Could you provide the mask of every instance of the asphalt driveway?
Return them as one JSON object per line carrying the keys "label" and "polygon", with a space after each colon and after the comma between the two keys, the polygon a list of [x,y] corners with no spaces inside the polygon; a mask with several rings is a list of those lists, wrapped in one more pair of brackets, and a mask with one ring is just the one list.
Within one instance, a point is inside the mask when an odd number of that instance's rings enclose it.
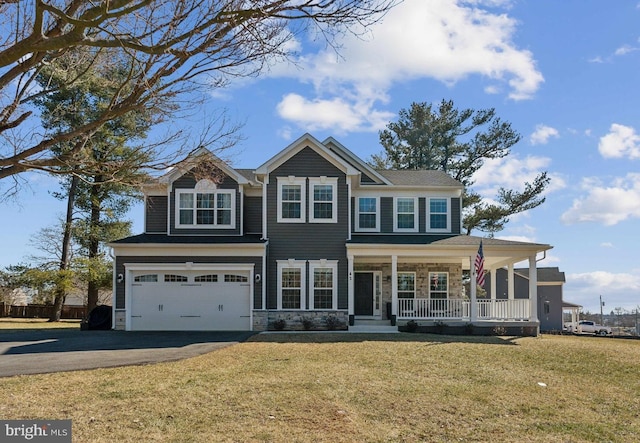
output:
{"label": "asphalt driveway", "polygon": [[74,329],[53,329],[49,330],[14,330],[0,331],[0,377],[19,375],[68,371],[145,364],[177,360],[196,356],[244,341],[255,333],[249,332],[136,332],[114,331],[82,331]]}

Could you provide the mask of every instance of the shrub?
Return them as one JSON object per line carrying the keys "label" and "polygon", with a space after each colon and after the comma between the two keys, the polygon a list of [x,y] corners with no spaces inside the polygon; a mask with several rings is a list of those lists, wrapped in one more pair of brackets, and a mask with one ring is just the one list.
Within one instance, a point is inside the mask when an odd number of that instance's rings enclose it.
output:
{"label": "shrub", "polygon": [[274,329],[280,331],[284,330],[286,326],[286,321],[283,319],[276,319],[272,324]]}
{"label": "shrub", "polygon": [[414,333],[417,331],[418,327],[418,323],[414,320],[411,320],[407,322],[405,327],[406,331],[410,333]]}
{"label": "shrub", "polygon": [[304,330],[311,330],[313,327],[314,323],[312,319],[305,317],[302,319],[302,323]]}
{"label": "shrub", "polygon": [[495,326],[492,330],[493,335],[498,336],[503,336],[507,334],[507,329],[503,326]]}
{"label": "shrub", "polygon": [[327,316],[325,320],[326,326],[328,330],[335,330],[342,327],[343,323],[335,316],[329,315],[331,316]]}
{"label": "shrub", "polygon": [[448,325],[444,322],[442,321],[438,321],[436,322],[435,322],[434,326],[436,333],[441,334],[443,334]]}

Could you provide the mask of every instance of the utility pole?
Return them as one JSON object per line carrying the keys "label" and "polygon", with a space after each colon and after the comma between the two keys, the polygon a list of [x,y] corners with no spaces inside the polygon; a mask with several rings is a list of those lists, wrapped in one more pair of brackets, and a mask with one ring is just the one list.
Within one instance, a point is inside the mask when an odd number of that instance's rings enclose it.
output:
{"label": "utility pole", "polygon": [[602,295],[600,295],[600,315],[601,319],[600,324],[603,325],[604,325],[603,316],[603,310],[604,302],[602,300]]}

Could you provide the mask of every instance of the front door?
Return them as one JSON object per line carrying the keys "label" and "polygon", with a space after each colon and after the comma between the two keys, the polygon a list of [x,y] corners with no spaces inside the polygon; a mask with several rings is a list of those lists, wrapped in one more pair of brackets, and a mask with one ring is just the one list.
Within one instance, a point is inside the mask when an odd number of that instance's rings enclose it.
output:
{"label": "front door", "polygon": [[381,298],[382,294],[381,288],[382,274],[379,270],[372,272],[359,272],[355,273],[354,296],[355,294],[354,313],[357,316],[373,316],[381,319],[381,306],[382,302]]}

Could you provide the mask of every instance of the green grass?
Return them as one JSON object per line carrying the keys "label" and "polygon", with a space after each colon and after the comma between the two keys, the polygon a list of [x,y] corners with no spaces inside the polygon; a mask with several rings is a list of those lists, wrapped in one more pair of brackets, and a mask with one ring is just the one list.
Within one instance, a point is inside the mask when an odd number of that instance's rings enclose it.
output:
{"label": "green grass", "polygon": [[58,322],[50,322],[46,319],[35,318],[31,319],[17,318],[4,318],[0,318],[0,330],[5,330],[12,329],[10,330],[29,329],[49,329],[72,328],[79,329],[81,320],[61,320]]}
{"label": "green grass", "polygon": [[537,338],[462,337],[413,334],[379,335],[331,334],[275,334],[254,336],[250,341],[184,361],[145,366],[6,378],[0,391],[0,417],[7,419],[20,418],[73,419],[74,442],[401,442],[637,442],[640,438],[640,341],[563,336],[544,336]]}

